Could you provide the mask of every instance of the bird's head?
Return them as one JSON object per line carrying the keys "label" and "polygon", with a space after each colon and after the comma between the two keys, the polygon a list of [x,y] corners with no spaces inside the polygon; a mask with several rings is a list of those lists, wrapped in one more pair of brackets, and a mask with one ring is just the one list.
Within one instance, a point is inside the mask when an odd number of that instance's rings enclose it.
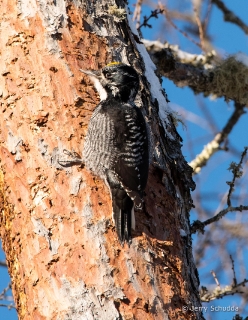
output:
{"label": "bird's head", "polygon": [[133,100],[138,92],[139,86],[139,77],[136,71],[132,67],[122,63],[113,62],[107,65],[102,69],[98,71],[94,71],[84,70],[80,69],[80,71],[90,76],[91,80],[93,81],[96,88],[99,93],[101,100],[105,100],[108,96],[120,97],[124,101]]}

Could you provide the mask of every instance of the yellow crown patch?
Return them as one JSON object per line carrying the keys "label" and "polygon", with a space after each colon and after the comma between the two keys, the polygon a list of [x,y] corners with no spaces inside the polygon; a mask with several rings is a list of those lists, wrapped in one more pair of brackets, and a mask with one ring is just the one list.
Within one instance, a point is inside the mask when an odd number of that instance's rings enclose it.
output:
{"label": "yellow crown patch", "polygon": [[112,62],[108,64],[105,66],[110,66],[114,65],[123,64],[120,62]]}

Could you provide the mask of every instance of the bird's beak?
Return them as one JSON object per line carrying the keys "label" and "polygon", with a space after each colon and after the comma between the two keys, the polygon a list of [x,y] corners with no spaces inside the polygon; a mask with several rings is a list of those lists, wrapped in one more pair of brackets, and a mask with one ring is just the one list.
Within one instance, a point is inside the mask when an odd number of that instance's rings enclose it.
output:
{"label": "bird's beak", "polygon": [[81,71],[83,73],[88,75],[89,76],[97,78],[100,78],[101,74],[100,76],[100,71],[96,70],[87,70],[79,69],[79,71]]}

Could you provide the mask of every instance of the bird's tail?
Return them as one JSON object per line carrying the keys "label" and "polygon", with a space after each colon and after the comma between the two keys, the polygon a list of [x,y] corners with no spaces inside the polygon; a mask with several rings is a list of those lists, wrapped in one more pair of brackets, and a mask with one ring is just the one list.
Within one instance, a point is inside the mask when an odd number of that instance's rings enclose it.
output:
{"label": "bird's tail", "polygon": [[131,242],[131,230],[134,226],[134,219],[133,202],[129,196],[128,196],[124,190],[121,191],[123,192],[118,192],[118,196],[117,197],[112,194],[113,214],[113,216],[115,224],[116,231],[119,239],[121,243],[124,243],[125,241],[129,243]]}

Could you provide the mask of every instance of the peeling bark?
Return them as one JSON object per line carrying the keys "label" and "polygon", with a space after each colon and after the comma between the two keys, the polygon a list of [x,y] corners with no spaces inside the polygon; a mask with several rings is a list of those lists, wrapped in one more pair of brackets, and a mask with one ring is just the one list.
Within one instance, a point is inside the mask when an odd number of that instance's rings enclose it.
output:
{"label": "peeling bark", "polygon": [[[191,177],[192,172],[181,154],[181,142],[173,124],[168,110],[164,109],[165,99],[159,88],[154,89],[144,75],[151,75],[152,66],[147,66],[147,59],[141,45],[136,42],[137,37],[128,25],[123,1],[62,1],[54,2],[21,0],[17,3],[5,0],[1,7],[1,59],[0,63],[1,103],[2,116],[1,121],[0,149],[1,167],[0,175],[1,217],[1,236],[12,281],[13,292],[20,319],[190,319],[203,319],[201,312],[193,311],[182,312],[183,305],[199,307],[198,278],[192,255],[188,215],[192,202],[189,191],[195,187]],[[146,191],[144,212],[136,212],[137,227],[130,248],[126,243],[123,248],[118,242],[111,216],[111,201],[108,189],[100,179],[79,165],[64,166],[67,156],[63,150],[71,150],[80,155],[89,119],[99,100],[90,81],[79,69],[99,69],[112,60],[121,60],[134,66],[141,76],[142,86],[136,103],[141,107],[151,130],[152,152],[149,179]]]}

